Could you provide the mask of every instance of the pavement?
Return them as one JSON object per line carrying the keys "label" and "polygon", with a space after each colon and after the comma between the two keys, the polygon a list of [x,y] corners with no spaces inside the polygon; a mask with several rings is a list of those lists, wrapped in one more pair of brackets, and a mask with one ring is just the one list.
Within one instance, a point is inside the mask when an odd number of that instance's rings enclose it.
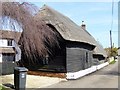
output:
{"label": "pavement", "polygon": [[[62,81],[66,81],[66,79],[53,77],[40,76],[28,75],[27,74],[26,83],[26,88],[42,88],[47,87],[54,84],[58,83]],[[11,87],[14,85],[14,75],[12,74],[10,75],[6,75],[0,76],[1,80],[3,81],[1,83],[0,81],[0,85],[3,84],[6,86]]]}

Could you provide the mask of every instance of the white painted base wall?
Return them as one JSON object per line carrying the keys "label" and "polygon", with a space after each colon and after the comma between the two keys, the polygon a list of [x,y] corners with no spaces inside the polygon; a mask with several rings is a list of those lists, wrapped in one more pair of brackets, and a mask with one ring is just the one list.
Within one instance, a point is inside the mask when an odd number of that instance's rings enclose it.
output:
{"label": "white painted base wall", "polygon": [[110,64],[107,62],[96,66],[97,67],[97,71],[98,70]]}
{"label": "white painted base wall", "polygon": [[2,63],[2,54],[0,54],[0,63]]}
{"label": "white painted base wall", "polygon": [[93,66],[87,69],[78,71],[79,72],[72,72],[65,74],[68,76],[65,78],[70,79],[77,79],[91,73],[96,71],[108,65],[110,63],[107,62],[99,65]]}

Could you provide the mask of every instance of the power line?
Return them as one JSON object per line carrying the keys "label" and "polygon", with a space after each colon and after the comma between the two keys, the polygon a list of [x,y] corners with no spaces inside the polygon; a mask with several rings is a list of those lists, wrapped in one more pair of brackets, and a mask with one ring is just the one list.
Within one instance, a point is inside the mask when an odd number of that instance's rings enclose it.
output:
{"label": "power line", "polygon": [[112,46],[113,48],[112,43],[112,34],[113,24],[113,20],[114,8],[114,1],[112,0],[112,12],[111,21],[111,25],[110,36],[110,40],[111,52],[112,54]]}
{"label": "power line", "polygon": [[112,13],[111,18],[111,32],[113,28],[113,21],[114,9],[114,0],[112,0],[112,11],[111,15]]}
{"label": "power line", "polygon": [[111,51],[112,53],[112,34],[110,29],[110,41]]}

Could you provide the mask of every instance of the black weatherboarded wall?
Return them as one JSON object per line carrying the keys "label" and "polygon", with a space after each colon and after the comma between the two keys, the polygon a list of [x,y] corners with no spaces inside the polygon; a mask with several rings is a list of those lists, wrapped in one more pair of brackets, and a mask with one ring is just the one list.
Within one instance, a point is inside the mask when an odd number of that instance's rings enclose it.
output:
{"label": "black weatherboarded wall", "polygon": [[93,47],[87,44],[83,43],[72,42],[68,42],[66,49],[66,56],[67,54],[66,58],[67,68],[67,72],[75,72],[86,69],[92,66],[93,65],[92,56],[92,49]]}

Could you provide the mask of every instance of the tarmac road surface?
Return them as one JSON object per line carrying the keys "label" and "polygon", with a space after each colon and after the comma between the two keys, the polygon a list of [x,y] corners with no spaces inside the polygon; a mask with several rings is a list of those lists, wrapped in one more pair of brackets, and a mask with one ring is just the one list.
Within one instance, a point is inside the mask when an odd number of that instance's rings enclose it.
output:
{"label": "tarmac road surface", "polygon": [[81,78],[77,80],[70,80],[63,82],[58,83],[50,86],[45,88],[118,88],[118,60],[115,64],[111,64],[107,66],[100,70],[88,75]]}

